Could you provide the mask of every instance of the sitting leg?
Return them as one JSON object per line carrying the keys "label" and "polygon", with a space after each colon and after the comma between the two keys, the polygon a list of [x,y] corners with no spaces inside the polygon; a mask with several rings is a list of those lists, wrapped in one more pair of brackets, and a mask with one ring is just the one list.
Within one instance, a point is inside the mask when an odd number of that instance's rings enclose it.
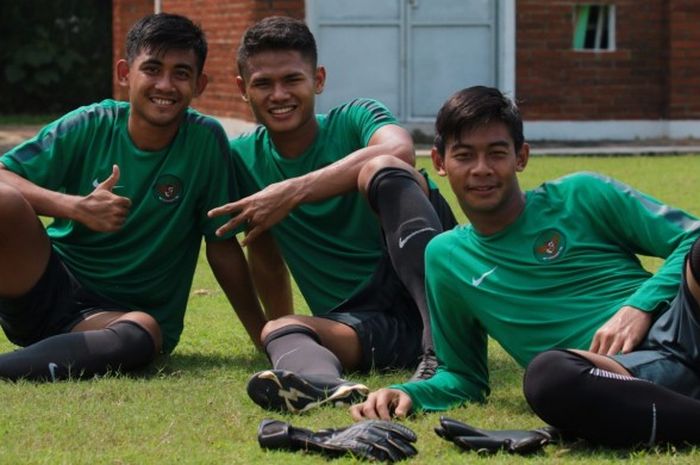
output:
{"label": "sitting leg", "polygon": [[392,157],[379,157],[363,168],[359,178],[360,189],[366,193],[369,203],[378,214],[386,239],[387,249],[394,269],[419,310],[423,326],[422,342],[424,362],[414,376],[415,379],[426,379],[432,376],[437,365],[435,361],[429,315],[425,293],[424,251],[429,241],[443,230],[443,223],[428,198],[426,180],[410,166]]}
{"label": "sitting leg", "polygon": [[265,349],[273,365],[273,369],[256,373],[249,382],[247,388],[250,398],[263,408],[275,410],[284,410],[296,413],[305,411],[324,404],[350,404],[365,397],[369,390],[363,385],[350,382],[341,378],[342,368],[354,369],[359,362],[360,352],[359,341],[354,331],[349,326],[327,319],[302,316],[290,316],[269,322],[263,331],[262,338]]}
{"label": "sitting leg", "polygon": [[0,298],[14,298],[22,295],[29,291],[41,277],[48,263],[51,249],[50,243],[43,226],[37,217],[33,209],[18,190],[6,184],[0,183],[0,258]]}
{"label": "sitting leg", "polygon": [[[153,334],[153,324],[157,325],[151,316],[138,311],[118,315],[106,326],[100,329],[86,329],[53,336],[18,350],[0,356],[0,378],[12,380],[24,379],[53,381],[71,378],[87,378],[112,371],[128,371],[140,368],[151,362],[160,348],[160,333]],[[117,312],[104,312],[96,315],[114,314]]]}
{"label": "sitting leg", "polygon": [[689,252],[685,266],[685,277],[687,286],[696,303],[694,310],[697,317],[700,318],[700,297],[700,238],[697,238],[693,244]]}
{"label": "sitting leg", "polygon": [[553,349],[538,355],[527,368],[524,380],[525,397],[536,414],[546,422],[566,432],[601,445],[620,446],[652,445],[661,442],[679,443],[687,441],[700,442],[700,430],[696,427],[700,419],[700,402],[648,381],[626,375],[626,370],[616,362],[606,359],[613,364],[603,368],[581,353]]}
{"label": "sitting leg", "polygon": [[0,379],[64,379],[68,377],[87,377],[117,369],[129,370],[149,363],[160,349],[160,329],[153,318],[142,312],[100,312],[77,324],[71,333],[67,333],[65,318],[73,319],[75,295],[80,286],[65,268],[57,254],[53,252],[48,236],[30,204],[14,187],[0,183],[0,294],[0,323],[10,340],[24,348],[0,356]]}

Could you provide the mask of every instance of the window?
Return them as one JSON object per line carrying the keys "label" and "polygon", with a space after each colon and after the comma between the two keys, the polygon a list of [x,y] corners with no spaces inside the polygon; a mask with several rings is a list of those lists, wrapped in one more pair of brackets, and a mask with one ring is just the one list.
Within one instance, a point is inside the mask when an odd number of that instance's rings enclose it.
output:
{"label": "window", "polygon": [[576,5],[574,12],[574,31],[573,46],[574,50],[589,51],[609,51],[615,49],[615,9],[614,5]]}

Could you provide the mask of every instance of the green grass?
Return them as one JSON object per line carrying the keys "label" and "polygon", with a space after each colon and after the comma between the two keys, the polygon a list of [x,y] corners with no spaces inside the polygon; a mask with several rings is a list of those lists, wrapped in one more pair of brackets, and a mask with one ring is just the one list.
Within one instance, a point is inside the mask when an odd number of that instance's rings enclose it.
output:
{"label": "green grass", "polygon": [[[280,418],[299,426],[315,429],[349,424],[351,420],[344,409],[326,408],[295,417],[264,412],[250,401],[245,393],[245,384],[250,374],[268,366],[267,359],[253,348],[202,258],[195,279],[181,343],[170,357],[162,360],[141,376],[114,376],[89,381],[46,384],[0,382],[0,464],[276,464],[281,463],[309,465],[327,463],[318,455],[263,451],[256,443],[256,430],[259,423],[265,417]],[[531,188],[543,180],[578,170],[590,170],[612,175],[668,203],[699,215],[700,157],[681,157],[569,158],[533,158],[521,178],[522,187]],[[487,458],[465,453],[434,435],[433,429],[438,423],[439,413],[418,415],[405,423],[418,434],[419,455],[406,463],[425,464],[604,464],[621,462],[639,464],[690,464],[700,462],[700,452],[694,448],[680,450],[661,448],[650,451],[611,451],[589,447],[581,443],[547,447],[543,453],[527,458],[498,454]],[[539,426],[541,422],[529,411],[520,391],[522,370],[493,342],[490,348],[490,364],[493,393],[486,404],[465,406],[449,412],[449,416],[487,428],[518,428]],[[402,380],[408,372],[383,374],[374,373],[355,377],[375,389]],[[12,350],[13,346],[0,335],[0,351]],[[453,200],[443,179],[436,177],[448,199]],[[335,464],[360,463],[349,457],[330,462]],[[295,297],[299,311],[308,312],[297,292]],[[651,268],[658,266],[658,260],[645,260]],[[426,167],[430,161],[423,159],[419,163]]]}

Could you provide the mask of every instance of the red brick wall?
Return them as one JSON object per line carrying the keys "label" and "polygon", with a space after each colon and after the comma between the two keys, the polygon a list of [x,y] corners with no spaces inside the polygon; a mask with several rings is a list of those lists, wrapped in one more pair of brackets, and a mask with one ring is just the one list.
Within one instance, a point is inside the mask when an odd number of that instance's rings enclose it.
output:
{"label": "red brick wall", "polygon": [[658,119],[666,116],[667,98],[666,86],[668,37],[667,0],[645,0],[642,6],[638,0],[618,0],[606,3],[616,4],[616,50],[611,52],[585,52],[573,50],[573,10],[577,3],[593,4],[599,2],[590,0],[578,1],[518,0],[516,12],[516,89],[524,114],[530,120]]}
{"label": "red brick wall", "polygon": [[669,77],[669,119],[700,119],[700,3],[696,0],[669,0],[670,34],[670,53],[668,73]]}
{"label": "red brick wall", "polygon": [[[616,50],[612,52],[581,52],[572,50],[573,34],[573,11],[576,4],[596,4],[599,0],[516,0],[516,91],[527,120],[687,119],[700,118],[700,26],[700,3],[696,0],[603,0],[599,1],[616,5]],[[235,85],[235,51],[245,27],[266,16],[280,14],[304,18],[304,0],[234,0],[222,2],[211,0],[162,0],[163,11],[185,14],[203,26],[208,38],[210,50],[205,70],[211,79],[207,91],[192,104],[203,112],[224,116],[252,119],[247,106],[241,100]],[[153,11],[153,0],[114,0],[114,57],[122,57],[124,37],[129,27],[140,17]],[[115,84],[115,97],[126,97]]]}
{"label": "red brick wall", "polygon": [[[112,18],[113,53],[114,61],[125,57],[125,36],[132,25],[142,17],[154,11],[154,2],[151,0],[113,0],[113,20]],[[127,91],[118,86],[113,65],[113,94],[115,99],[122,100],[128,99]]]}
{"label": "red brick wall", "polygon": [[[236,74],[235,53],[244,30],[253,23],[267,16],[274,15],[285,15],[304,19],[304,0],[244,0],[226,1],[204,0],[162,0],[162,11],[181,14],[188,16],[202,27],[207,35],[209,50],[205,71],[209,77],[209,84],[203,95],[193,102],[193,107],[203,112],[219,116],[243,118],[253,120],[247,105],[241,99],[234,80]],[[140,17],[153,11],[153,0],[114,0],[114,28],[115,56],[123,56],[124,37],[129,26]],[[135,10],[134,4],[139,4],[143,9],[141,14],[131,16],[130,11]],[[119,20],[120,27],[116,28]],[[121,26],[128,23],[127,27]]]}

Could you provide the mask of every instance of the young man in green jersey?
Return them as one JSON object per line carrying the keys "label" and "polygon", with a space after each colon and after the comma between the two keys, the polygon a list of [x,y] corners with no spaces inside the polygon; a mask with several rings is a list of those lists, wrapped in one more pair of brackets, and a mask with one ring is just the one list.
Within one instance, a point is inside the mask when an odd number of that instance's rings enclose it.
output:
{"label": "young man in green jersey", "polygon": [[[693,215],[667,206],[613,179],[593,173],[574,173],[523,193],[516,175],[527,167],[529,151],[517,106],[495,88],[473,87],[457,92],[442,106],[436,121],[436,141],[432,156],[437,173],[446,177],[470,223],[435,238],[426,249],[426,283],[439,366],[436,376],[428,380],[397,385],[371,393],[366,402],[351,407],[354,419],[402,417],[412,410],[443,410],[470,401],[482,401],[489,392],[487,361],[487,334],[496,339],[521,366],[527,366],[524,387],[528,402],[545,421],[575,435],[604,444],[629,445],[642,442],[700,440],[696,425],[700,417],[700,290],[700,222]],[[655,275],[647,272],[640,264],[637,253],[666,259]]]}
{"label": "young man in green jersey", "polygon": [[[126,40],[127,58],[118,61],[116,68],[119,84],[129,89],[129,103],[109,100],[75,110],[42,129],[37,136],[3,155],[0,161],[0,322],[9,340],[23,348],[0,356],[0,379],[56,379],[87,377],[113,370],[133,370],[148,364],[160,351],[172,352],[183,328],[183,317],[203,235],[207,242],[207,259],[255,342],[265,322],[255,295],[242,251],[235,238],[216,236],[215,231],[225,220],[208,218],[207,210],[236,198],[225,132],[216,121],[189,108],[190,101],[204,90],[208,81],[203,69],[208,47],[202,30],[182,15],[158,14],[143,18],[132,27]],[[54,218],[46,230],[36,215]]]}
{"label": "young man in green jersey", "polygon": [[[268,322],[261,335],[274,369],[255,374],[247,386],[251,398],[263,407],[298,412],[326,403],[335,404],[365,395],[367,387],[343,380],[342,371],[416,367],[415,379],[431,377],[436,367],[424,290],[423,255],[425,246],[432,237],[456,224],[444,199],[428,182],[426,177],[414,169],[414,150],[411,138],[385,106],[372,99],[357,99],[317,116],[314,111],[315,96],[323,91],[326,75],[324,67],[318,66],[315,39],[303,22],[287,17],[269,17],[250,28],[243,37],[237,59],[240,74],[236,80],[244,99],[248,102],[260,125],[252,132],[230,141],[243,199],[216,210],[212,214],[232,213],[236,217],[219,231],[226,232],[245,222],[254,268],[259,261],[254,247],[262,231],[269,229],[314,316],[294,315]],[[274,280],[267,279],[273,286],[259,285],[261,295],[268,286],[274,294]]]}

